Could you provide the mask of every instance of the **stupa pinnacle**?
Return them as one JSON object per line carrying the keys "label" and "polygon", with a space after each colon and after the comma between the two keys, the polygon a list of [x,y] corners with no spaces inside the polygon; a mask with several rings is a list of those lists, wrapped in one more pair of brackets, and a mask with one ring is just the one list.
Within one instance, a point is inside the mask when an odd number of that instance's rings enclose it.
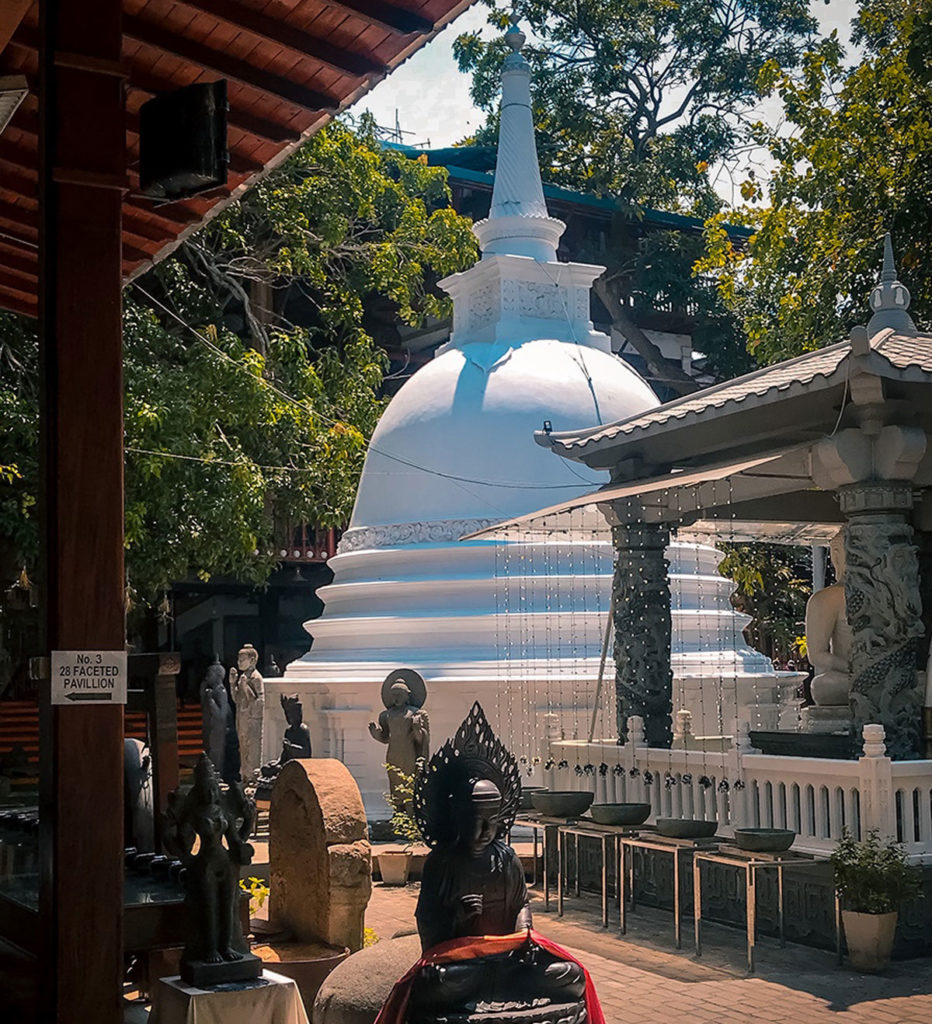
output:
{"label": "stupa pinnacle", "polygon": [[473,227],[485,257],[500,254],[529,257],[539,261],[556,262],[556,247],[565,228],[564,223],[549,216],[543,194],[532,114],[530,86],[530,66],[521,52],[526,37],[513,22],[504,39],[513,51],[504,60],[501,76],[502,90],[498,152],[490,216]]}
{"label": "stupa pinnacle", "polygon": [[[610,354],[609,336],[594,330],[590,318],[591,283],[605,271],[603,266],[557,261],[557,246],[566,224],[548,214],[542,187],[531,106],[530,66],[520,51],[526,37],[513,23],[505,38],[512,51],[504,60],[501,74],[502,96],[496,170],[489,216],[472,227],[482,249],[482,259],[475,266],[438,282],[454,299],[453,330],[450,343],[438,350],[438,356],[452,347],[470,346],[470,358],[488,369],[510,349],[546,338]],[[488,347],[484,355],[479,354],[479,344]]]}

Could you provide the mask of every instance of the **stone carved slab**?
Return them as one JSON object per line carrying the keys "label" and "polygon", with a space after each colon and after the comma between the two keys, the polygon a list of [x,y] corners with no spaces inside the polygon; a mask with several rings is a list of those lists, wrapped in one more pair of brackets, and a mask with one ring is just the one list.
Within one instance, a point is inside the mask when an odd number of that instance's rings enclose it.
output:
{"label": "stone carved slab", "polygon": [[852,663],[853,682],[850,696],[856,732],[869,723],[881,724],[886,732],[888,754],[894,759],[909,759],[921,756],[921,709],[923,695],[917,685],[917,645],[924,632],[918,581],[918,559],[911,526],[896,514],[852,516],[846,531],[847,569],[845,583],[848,618],[853,631]]}
{"label": "stone carved slab", "polygon": [[444,520],[352,528],[343,535],[338,546],[338,553],[345,554],[354,551],[417,544],[441,543],[459,540],[463,536],[493,525],[501,519],[480,519]]}
{"label": "stone carved slab", "polygon": [[371,893],[371,848],[367,838],[366,816],[358,787],[343,762],[332,759],[291,760],[283,767],[272,791],[270,811],[270,920],[291,930],[299,942],[320,941],[354,950],[362,949],[365,910]]}

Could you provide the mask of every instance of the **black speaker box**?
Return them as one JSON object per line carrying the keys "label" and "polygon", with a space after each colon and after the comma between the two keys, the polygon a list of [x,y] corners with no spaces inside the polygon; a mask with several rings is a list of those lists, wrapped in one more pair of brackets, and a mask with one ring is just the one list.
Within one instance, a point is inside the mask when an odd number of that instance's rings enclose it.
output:
{"label": "black speaker box", "polygon": [[140,108],[140,186],[142,193],[156,200],[170,201],[190,197],[225,184],[227,180],[227,107],[226,82],[198,83],[155,97]]}

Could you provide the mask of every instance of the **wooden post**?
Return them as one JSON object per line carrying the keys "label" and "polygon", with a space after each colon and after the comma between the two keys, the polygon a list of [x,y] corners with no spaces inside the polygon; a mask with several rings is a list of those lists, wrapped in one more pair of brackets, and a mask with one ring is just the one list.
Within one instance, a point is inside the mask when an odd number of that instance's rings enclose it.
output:
{"label": "wooden post", "polygon": [[[45,645],[48,650],[124,650],[122,346],[121,321],[121,207],[125,176],[124,82],[121,65],[121,0],[49,0],[41,5],[40,84],[40,315],[43,548],[45,587]],[[45,946],[42,952],[41,1019],[70,1024],[118,1024],[121,1020],[123,884],[123,706],[49,706],[46,692],[42,707],[40,908]]]}

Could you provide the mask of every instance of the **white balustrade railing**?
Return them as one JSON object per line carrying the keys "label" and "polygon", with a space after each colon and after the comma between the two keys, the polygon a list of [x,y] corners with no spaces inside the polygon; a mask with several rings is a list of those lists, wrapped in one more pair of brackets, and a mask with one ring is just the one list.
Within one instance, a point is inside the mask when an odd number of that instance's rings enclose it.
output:
{"label": "white balustrade railing", "polygon": [[860,839],[872,828],[903,843],[912,861],[932,861],[932,760],[895,762],[886,757],[883,726],[867,725],[863,729],[864,753],[858,760],[823,759],[759,754],[749,747],[746,731],[729,751],[648,748],[643,739],[643,723],[636,717],[629,720],[629,741],[623,745],[552,738],[545,753],[546,783],[552,789],[592,790],[596,803],[641,802],[652,805],[651,822],[660,817],[714,819],[719,822],[719,834],[731,835],[736,826],[790,828],[798,834],[794,849],[819,855],[830,853],[846,828]]}

